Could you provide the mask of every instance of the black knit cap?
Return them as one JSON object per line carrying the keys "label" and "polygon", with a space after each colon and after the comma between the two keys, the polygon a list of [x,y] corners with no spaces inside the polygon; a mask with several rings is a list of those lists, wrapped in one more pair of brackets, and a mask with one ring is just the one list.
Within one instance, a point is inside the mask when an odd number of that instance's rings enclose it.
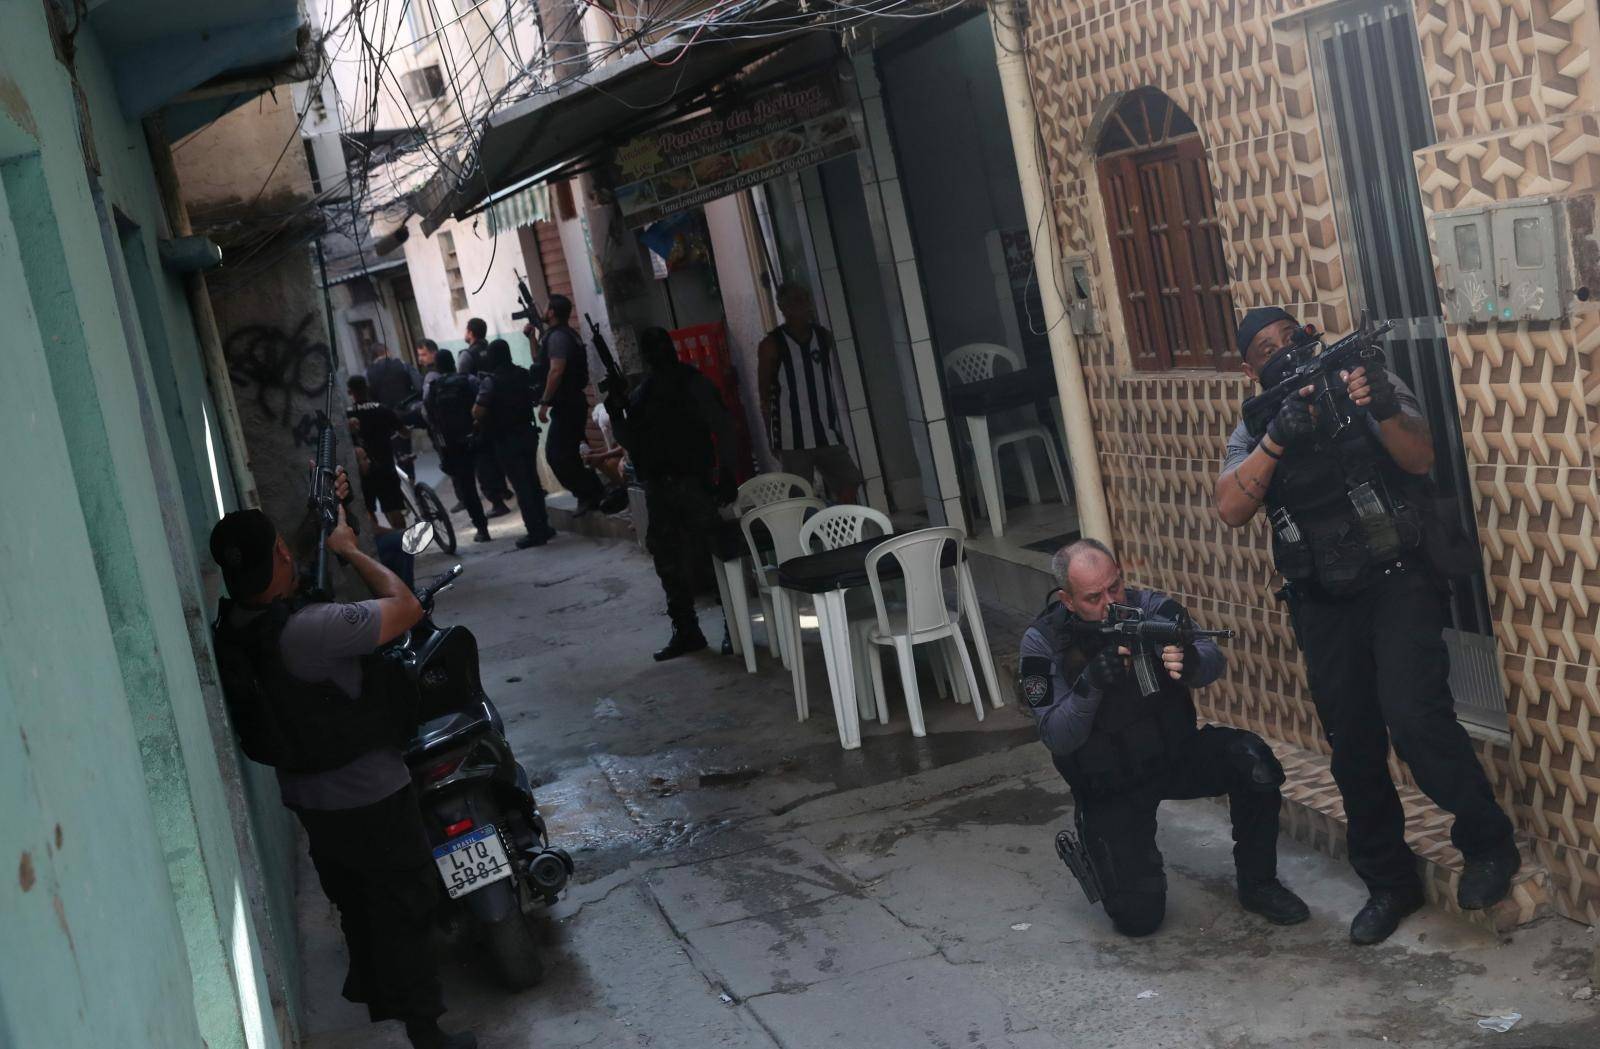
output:
{"label": "black knit cap", "polygon": [[1298,324],[1294,316],[1280,306],[1254,308],[1247,312],[1238,326],[1236,344],[1241,357],[1246,356],[1249,348],[1255,337],[1266,327],[1279,321],[1285,320]]}
{"label": "black knit cap", "polygon": [[228,513],[214,527],[210,537],[210,553],[221,570],[230,597],[237,601],[250,599],[262,593],[271,584],[273,571],[272,557],[278,532],[270,519],[260,509],[247,509]]}

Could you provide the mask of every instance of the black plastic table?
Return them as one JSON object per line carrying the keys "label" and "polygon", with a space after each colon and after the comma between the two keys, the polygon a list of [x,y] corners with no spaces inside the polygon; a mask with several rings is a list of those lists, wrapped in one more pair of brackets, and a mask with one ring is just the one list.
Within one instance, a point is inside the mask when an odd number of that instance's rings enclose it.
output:
{"label": "black plastic table", "polygon": [[965,416],[987,415],[1031,404],[1044,404],[1057,394],[1054,375],[1046,376],[1029,368],[969,383],[952,384],[947,401],[950,414]]}
{"label": "black plastic table", "polygon": [[[869,585],[865,565],[867,555],[891,536],[877,536],[821,553],[792,558],[779,566],[778,584],[783,590],[811,595],[818,622],[841,745],[847,750],[860,747],[858,705],[844,590]],[[967,558],[957,562],[955,543],[948,543],[941,554],[943,567],[955,569],[961,611],[967,622],[994,708],[1003,704]],[[804,708],[806,688],[802,646],[797,635],[792,646],[791,671],[799,707]],[[880,563],[880,578],[902,578],[898,559],[891,557]],[[981,694],[972,701],[983,702]]]}

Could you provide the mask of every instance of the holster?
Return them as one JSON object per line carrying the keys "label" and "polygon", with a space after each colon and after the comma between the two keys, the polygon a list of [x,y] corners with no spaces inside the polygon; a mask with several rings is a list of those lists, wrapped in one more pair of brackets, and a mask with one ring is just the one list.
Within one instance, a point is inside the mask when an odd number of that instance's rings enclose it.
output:
{"label": "holster", "polygon": [[1083,826],[1084,820],[1080,809],[1075,819],[1076,835],[1070,830],[1061,830],[1056,837],[1056,848],[1058,855],[1080,885],[1089,903],[1093,904],[1101,901],[1104,895],[1104,885],[1086,842]]}

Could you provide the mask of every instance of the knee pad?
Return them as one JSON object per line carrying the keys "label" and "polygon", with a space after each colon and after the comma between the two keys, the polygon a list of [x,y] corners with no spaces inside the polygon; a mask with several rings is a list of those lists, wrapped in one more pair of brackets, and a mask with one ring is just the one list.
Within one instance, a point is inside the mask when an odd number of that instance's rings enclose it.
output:
{"label": "knee pad", "polygon": [[1123,894],[1116,899],[1107,901],[1107,913],[1111,917],[1114,928],[1121,934],[1136,938],[1150,935],[1157,931],[1164,921],[1165,907],[1165,893],[1135,892]]}
{"label": "knee pad", "polygon": [[1265,741],[1253,733],[1243,733],[1228,746],[1228,755],[1232,764],[1246,779],[1252,789],[1264,792],[1276,791],[1285,781],[1286,776],[1280,762]]}

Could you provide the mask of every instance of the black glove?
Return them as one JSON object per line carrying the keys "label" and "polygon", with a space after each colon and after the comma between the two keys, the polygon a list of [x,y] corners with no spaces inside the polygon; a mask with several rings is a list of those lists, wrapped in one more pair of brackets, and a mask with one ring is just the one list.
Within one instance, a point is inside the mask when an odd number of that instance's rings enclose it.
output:
{"label": "black glove", "polygon": [[1115,688],[1125,680],[1128,670],[1126,657],[1120,654],[1116,645],[1108,645],[1087,664],[1082,674],[1083,679],[1090,687],[1102,691],[1107,691]]}
{"label": "black glove", "polygon": [[1287,449],[1296,444],[1314,437],[1316,433],[1316,422],[1310,402],[1297,392],[1289,395],[1268,426],[1266,435],[1282,448]]}
{"label": "black glove", "polygon": [[716,486],[715,491],[716,505],[720,507],[732,504],[737,496],[738,484],[732,476],[726,473],[722,473]]}
{"label": "black glove", "polygon": [[1401,410],[1396,389],[1386,368],[1380,366],[1368,367],[1366,374],[1371,401],[1367,408],[1372,417],[1380,422],[1396,416]]}

